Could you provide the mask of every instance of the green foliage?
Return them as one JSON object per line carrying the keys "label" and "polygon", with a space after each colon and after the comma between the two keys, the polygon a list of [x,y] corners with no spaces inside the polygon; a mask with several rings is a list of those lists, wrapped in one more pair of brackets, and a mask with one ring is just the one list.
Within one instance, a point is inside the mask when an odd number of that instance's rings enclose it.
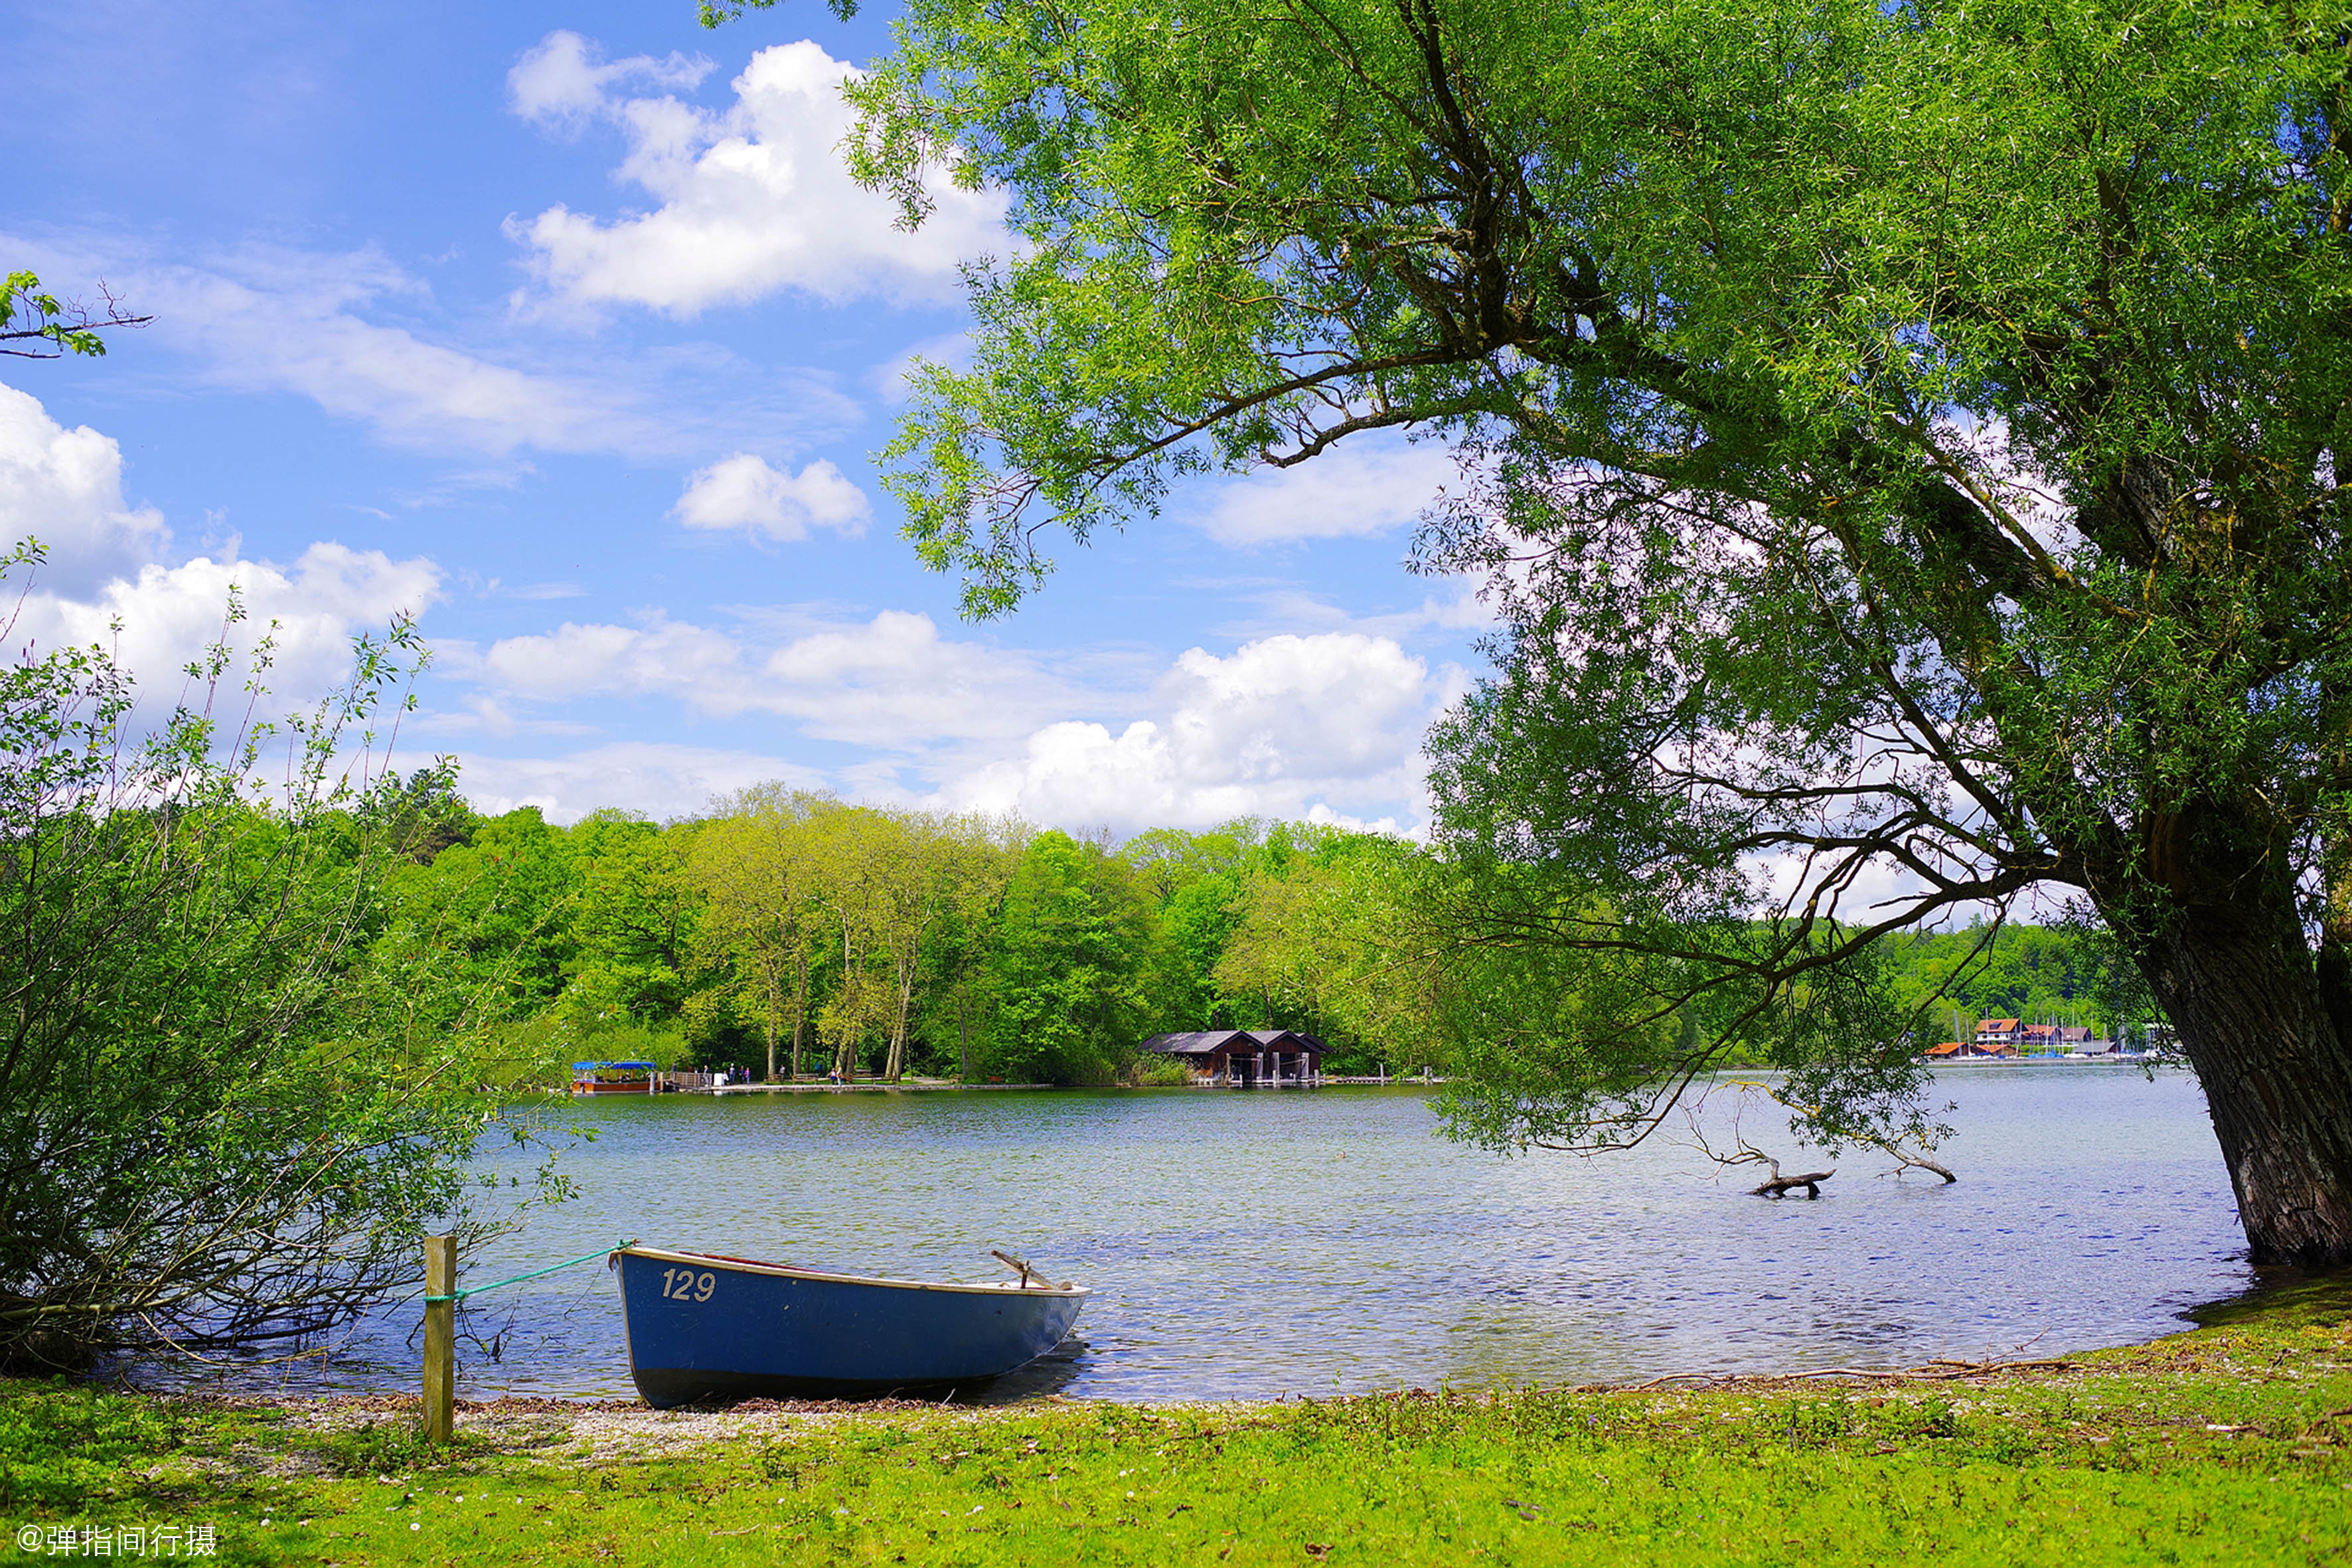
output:
{"label": "green foliage", "polygon": [[1081,844],[1055,830],[1030,839],[1010,876],[988,963],[992,1005],[986,1060],[994,1075],[1024,1081],[1104,1082],[1113,1078],[1144,1029],[1140,983],[1151,913],[1124,866],[1096,844]]}
{"label": "green foliage", "polygon": [[2077,1022],[2103,1030],[2142,1023],[2154,1008],[2135,972],[2103,929],[2077,924],[2043,927],[2005,924],[1994,931],[1980,926],[1952,931],[1900,933],[1884,943],[1893,994],[1905,1009],[1921,1015],[1920,1029],[1948,1038],[1956,1011],[1964,1027],[1989,1016]]}
{"label": "green foliage", "polygon": [[[674,1065],[772,1059],[780,1075],[835,1069],[1066,1082],[1181,1082],[1170,1064],[1131,1054],[1142,1035],[1181,1029],[1290,1026],[1322,1037],[1334,1071],[1470,1074],[1448,1100],[1454,1131],[1504,1146],[1570,1138],[1579,1121],[1616,1122],[1611,1142],[1633,1135],[1656,1109],[1644,1091],[1654,1065],[1720,1033],[1730,1063],[1807,1069],[1897,1042],[1906,1083],[1916,1037],[1953,1007],[2101,1010],[2118,961],[2095,928],[2022,928],[1906,936],[1885,945],[1876,1001],[1844,976],[1815,980],[1731,1032],[1717,1016],[1678,1001],[1686,970],[1625,952],[1594,954],[1551,940],[1570,918],[1465,944],[1460,935],[1492,921],[1493,884],[1444,856],[1399,840],[1305,825],[1239,820],[1202,833],[1164,828],[1135,836],[1115,852],[1020,826],[853,806],[832,797],[761,785],[717,802],[708,816],[663,827],[611,812],[559,830],[529,808],[477,824],[430,862],[395,870],[386,957],[401,943],[445,942],[499,1019],[502,1081],[554,1086],[572,1058],[639,1056]],[[1797,1080],[1815,1115],[1899,1117],[1883,1075],[1853,1090],[1814,1073]]]}
{"label": "green foliage", "polygon": [[568,837],[544,822],[537,807],[525,807],[479,823],[467,841],[442,850],[428,863],[397,868],[388,881],[393,929],[403,939],[457,952],[475,987],[497,999],[495,1011],[510,1019],[529,1016],[551,1005],[561,993],[579,952],[571,920],[575,868]]}
{"label": "green foliage", "polygon": [[1223,907],[1227,925],[1213,973],[1235,1016],[1247,1011],[1246,1027],[1303,1027],[1336,1048],[1326,1070],[1403,1074],[1425,1067],[1450,1067],[1481,1030],[1461,1014],[1471,973],[1455,961],[1433,902],[1449,881],[1444,866],[1417,847],[1373,837],[1298,833],[1284,829],[1272,834],[1246,872],[1226,875],[1234,890]]}
{"label": "green foliage", "polygon": [[385,827],[394,841],[412,862],[429,866],[445,849],[470,844],[484,823],[457,792],[455,764],[445,759],[434,766],[417,769],[387,803]]}
{"label": "green foliage", "polygon": [[1236,1027],[1237,1008],[1220,982],[1219,969],[1242,923],[1244,891],[1242,875],[1229,869],[1205,874],[1181,886],[1161,904],[1160,912],[1165,938],[1165,956],[1157,993],[1161,1016],[1170,1021],[1170,1030]]}
{"label": "green foliage", "polygon": [[17,270],[0,278],[0,355],[25,358],[55,358],[68,353],[97,358],[107,353],[100,328],[144,326],[152,318],[128,315],[111,294],[102,293],[103,307],[95,311],[77,302],[63,301],[44,290],[37,275],[29,270]]}
{"label": "green foliage", "polygon": [[1134,1063],[1122,1081],[1134,1087],[1159,1088],[1185,1087],[1192,1081],[1192,1070],[1184,1062],[1171,1058],[1148,1055]]}
{"label": "green foliage", "polygon": [[703,993],[699,1010],[712,1016],[726,1011],[761,1033],[769,1076],[782,1068],[788,1078],[801,1074],[812,1004],[811,970],[822,955],[822,903],[812,819],[831,799],[761,785],[730,799],[692,837],[687,872],[706,900],[701,932],[704,958],[719,979]]}
{"label": "green foliage", "polygon": [[[1541,1072],[1496,1083],[1548,1128],[1633,1113],[1691,1074],[1743,1056],[1805,1072],[1818,1103],[1911,1115],[1899,961],[1868,950],[2045,887],[2106,927],[2199,1067],[2263,1257],[2352,1258],[2352,181],[2347,7],[2070,0],[2056,5],[1438,0],[1391,6],[1132,4],[908,0],[890,54],[846,89],[862,117],[845,149],[853,172],[920,221],[937,174],[1006,194],[1015,242],[971,274],[975,338],[967,365],[923,364],[886,469],[920,559],[962,576],[969,614],[1003,614],[1045,580],[1045,542],[1137,523],[1190,473],[1311,459],[1370,430],[1407,431],[1455,445],[1465,474],[1427,517],[1419,563],[1482,579],[1499,618],[1495,668],[1432,735],[1440,846],[1480,889],[1462,905],[1469,947],[1570,946],[1591,958],[1565,976],[1622,1003],[1552,1026]],[[2006,1005],[2078,982],[2022,973],[1981,980]],[[1697,1026],[1662,1049],[1665,1012]]]}
{"label": "green foliage", "polygon": [[677,830],[667,831],[621,812],[600,811],[584,819],[569,836],[577,880],[570,924],[578,951],[558,1005],[561,1013],[585,1029],[620,1026],[624,1021],[675,1017],[686,998],[703,896],[687,873]]}
{"label": "green foliage", "polygon": [[[190,671],[197,700],[163,716],[135,713],[131,682],[102,647],[26,651],[0,670],[0,976],[11,1022],[0,1045],[0,1363],[76,1365],[113,1346],[275,1344],[325,1332],[417,1274],[418,1237],[429,1228],[478,1237],[490,1222],[471,1213],[464,1164],[499,1113],[466,973],[443,945],[377,940],[390,921],[387,888],[406,840],[394,827],[407,794],[394,778],[357,778],[336,760],[346,744],[362,750],[418,650],[404,621],[383,640],[361,638],[349,687],[278,725],[222,726],[212,712],[231,660],[223,645]],[[38,550],[25,549],[0,567],[37,564]]]}

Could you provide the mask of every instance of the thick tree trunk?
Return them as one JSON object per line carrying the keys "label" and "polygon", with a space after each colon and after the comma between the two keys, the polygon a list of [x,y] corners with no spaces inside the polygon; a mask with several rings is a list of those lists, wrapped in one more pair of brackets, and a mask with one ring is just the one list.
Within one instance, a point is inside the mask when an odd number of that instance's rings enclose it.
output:
{"label": "thick tree trunk", "polygon": [[2329,992],[2341,984],[2339,954],[2315,964],[2289,891],[2247,879],[2224,891],[2177,904],[2158,935],[2141,942],[2142,968],[2202,1084],[2216,1134],[2232,1181],[2253,1263],[2326,1267],[2352,1264],[2352,1042],[2339,1022],[2346,1000]]}
{"label": "thick tree trunk", "polygon": [[809,960],[803,948],[797,956],[797,977],[794,995],[791,1058],[792,1079],[796,1081],[803,1076],[804,1069],[804,1039],[807,1008]]}
{"label": "thick tree trunk", "polygon": [[895,1014],[885,1075],[887,1081],[898,1082],[903,1077],[915,978],[915,957],[912,953],[895,961],[894,990]]}
{"label": "thick tree trunk", "polygon": [[961,1081],[968,1084],[972,1081],[970,1045],[970,1038],[965,994],[962,986],[960,983],[956,992]]}
{"label": "thick tree trunk", "polygon": [[777,1055],[780,1031],[778,1016],[781,1004],[781,988],[772,964],[765,967],[767,984],[765,1016],[766,1074],[764,1081],[773,1082],[777,1075]]}
{"label": "thick tree trunk", "polygon": [[[855,1079],[856,1051],[861,1025],[854,1013],[845,1014],[835,1048],[834,1069],[835,1075],[845,1080]],[[848,994],[848,988],[856,983],[856,969],[848,921],[845,915],[843,929],[844,966],[842,985],[845,995]]]}

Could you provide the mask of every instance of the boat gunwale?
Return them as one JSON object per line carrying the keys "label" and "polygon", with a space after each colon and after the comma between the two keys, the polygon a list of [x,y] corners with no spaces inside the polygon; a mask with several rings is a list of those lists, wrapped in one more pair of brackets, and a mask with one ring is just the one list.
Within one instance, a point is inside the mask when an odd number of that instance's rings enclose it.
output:
{"label": "boat gunwale", "polygon": [[1091,1296],[1091,1289],[1081,1285],[1032,1285],[992,1281],[974,1283],[910,1280],[848,1275],[783,1264],[765,1263],[673,1249],[636,1246],[614,1248],[612,1257],[628,1256],[693,1262],[698,1267],[713,1267],[729,1271],[825,1282],[882,1287],[892,1289],[997,1295],[1010,1293],[1033,1299],[1045,1297],[1082,1299]]}

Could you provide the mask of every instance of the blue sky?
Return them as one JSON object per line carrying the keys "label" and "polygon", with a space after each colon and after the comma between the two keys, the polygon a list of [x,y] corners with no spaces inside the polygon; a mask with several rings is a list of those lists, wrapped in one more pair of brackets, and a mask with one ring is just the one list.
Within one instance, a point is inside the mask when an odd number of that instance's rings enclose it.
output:
{"label": "blue sky", "polygon": [[719,792],[772,777],[877,801],[1017,812],[1072,830],[1205,825],[1243,812],[1419,827],[1422,731],[1472,677],[1483,612],[1464,587],[1403,571],[1413,519],[1454,472],[1437,447],[1369,444],[1288,473],[1193,480],[1152,525],[1057,552],[1061,571],[1016,616],[977,626],[956,618],[956,584],[917,565],[871,466],[899,413],[898,372],[912,355],[953,356],[966,323],[955,263],[1000,245],[993,198],[955,195],[913,236],[838,172],[839,75],[884,46],[887,8],[842,25],[812,0],[704,32],[688,0],[385,7],[101,4],[11,9],[0,27],[13,81],[1,118],[0,266],[36,268],[54,292],[91,296],[100,280],[157,321],[98,362],[0,362],[0,533],[41,536],[53,562],[17,614],[15,641],[89,640],[119,616],[123,653],[154,691],[214,630],[230,582],[281,628],[278,690],[301,697],[332,680],[350,636],[414,610],[437,658],[400,742],[410,761],[457,755],[466,793],[488,810],[535,803],[563,821],[605,805],[679,816]]}

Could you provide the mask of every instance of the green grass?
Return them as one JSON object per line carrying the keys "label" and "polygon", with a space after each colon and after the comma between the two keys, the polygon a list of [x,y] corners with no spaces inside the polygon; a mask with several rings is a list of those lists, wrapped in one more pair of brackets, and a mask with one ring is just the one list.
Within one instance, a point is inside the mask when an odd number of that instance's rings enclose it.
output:
{"label": "green grass", "polygon": [[[60,1383],[0,1384],[0,1516],[8,1525],[215,1523],[224,1562],[450,1563],[2026,1563],[2344,1562],[2352,1545],[2352,1289],[2340,1283],[2284,1293],[2155,1344],[2095,1353],[2063,1368],[1845,1388],[1754,1383],[1696,1392],[1525,1392],[1493,1396],[1406,1394],[1280,1405],[1142,1407],[1056,1402],[992,1411],[909,1409],[748,1420],[739,1436],[632,1458],[588,1441],[596,1416],[562,1410],[505,1423],[436,1454],[418,1443],[408,1412],[344,1413],[357,1426],[323,1431],[307,1412],[122,1395]],[[701,1423],[646,1421],[640,1436],[687,1443]]]}

